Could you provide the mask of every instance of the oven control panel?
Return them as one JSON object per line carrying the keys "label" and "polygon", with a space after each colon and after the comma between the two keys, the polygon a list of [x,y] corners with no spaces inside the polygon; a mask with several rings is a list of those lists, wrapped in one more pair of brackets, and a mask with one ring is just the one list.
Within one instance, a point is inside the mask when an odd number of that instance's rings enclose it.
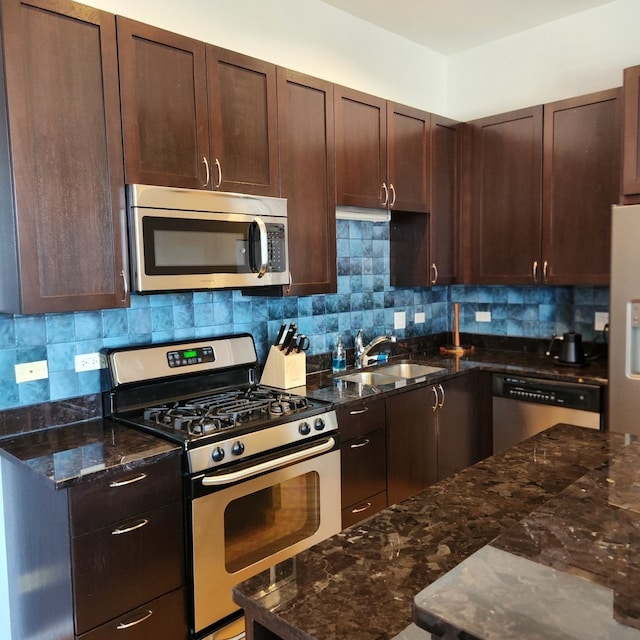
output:
{"label": "oven control panel", "polygon": [[173,368],[215,361],[215,354],[212,346],[203,346],[201,347],[194,347],[178,350],[172,350],[167,352],[167,362],[169,367]]}

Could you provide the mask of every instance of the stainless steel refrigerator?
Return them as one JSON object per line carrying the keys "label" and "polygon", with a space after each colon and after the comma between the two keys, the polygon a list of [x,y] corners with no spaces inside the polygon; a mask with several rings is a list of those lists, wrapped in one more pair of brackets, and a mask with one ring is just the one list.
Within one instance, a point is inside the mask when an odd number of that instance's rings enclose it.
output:
{"label": "stainless steel refrigerator", "polygon": [[611,431],[640,434],[640,205],[612,206],[612,247],[609,321],[609,427]]}

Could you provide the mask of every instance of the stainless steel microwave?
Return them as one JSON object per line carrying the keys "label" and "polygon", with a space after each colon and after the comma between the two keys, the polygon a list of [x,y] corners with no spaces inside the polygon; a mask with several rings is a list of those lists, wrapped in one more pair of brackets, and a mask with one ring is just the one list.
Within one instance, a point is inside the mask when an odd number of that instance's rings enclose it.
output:
{"label": "stainless steel microwave", "polygon": [[290,280],[288,256],[287,199],[218,192],[132,184],[127,186],[127,206],[132,290],[142,293],[229,288],[244,288],[288,284]]}

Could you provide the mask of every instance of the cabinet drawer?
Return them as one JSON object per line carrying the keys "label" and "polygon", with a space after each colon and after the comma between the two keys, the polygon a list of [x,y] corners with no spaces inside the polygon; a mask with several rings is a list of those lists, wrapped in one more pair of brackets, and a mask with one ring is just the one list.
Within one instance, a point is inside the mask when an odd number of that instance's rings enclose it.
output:
{"label": "cabinet drawer", "polygon": [[386,490],[386,453],[385,430],[381,429],[343,443],[341,447],[341,503],[344,508],[361,501],[366,497]]}
{"label": "cabinet drawer", "polygon": [[73,588],[76,614],[76,633],[83,633],[121,614],[182,586],[184,582],[183,559],[183,517],[181,501],[169,504],[72,539]]}
{"label": "cabinet drawer", "polygon": [[374,399],[337,408],[337,417],[341,438],[343,441],[360,436],[368,432],[385,428],[385,405],[383,399]]}
{"label": "cabinet drawer", "polygon": [[188,632],[186,614],[185,589],[179,589],[115,619],[95,629],[80,636],[76,636],[77,640],[128,640],[186,640]]}
{"label": "cabinet drawer", "polygon": [[343,529],[363,520],[368,517],[373,515],[387,507],[387,496],[385,490],[381,493],[371,496],[359,503],[342,510],[342,525]]}
{"label": "cabinet drawer", "polygon": [[91,482],[73,487],[69,492],[72,535],[78,535],[155,508],[181,499],[182,489],[181,460],[179,455],[158,462],[131,470],[108,475]]}

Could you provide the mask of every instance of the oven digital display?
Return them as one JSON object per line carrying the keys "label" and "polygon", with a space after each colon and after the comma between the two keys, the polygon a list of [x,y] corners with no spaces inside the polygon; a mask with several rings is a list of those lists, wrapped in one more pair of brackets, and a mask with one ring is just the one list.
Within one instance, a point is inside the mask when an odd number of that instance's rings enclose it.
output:
{"label": "oven digital display", "polygon": [[204,347],[200,347],[181,350],[174,350],[167,352],[168,365],[172,368],[186,366],[208,362],[212,362],[215,360],[214,349],[210,346],[206,346]]}

